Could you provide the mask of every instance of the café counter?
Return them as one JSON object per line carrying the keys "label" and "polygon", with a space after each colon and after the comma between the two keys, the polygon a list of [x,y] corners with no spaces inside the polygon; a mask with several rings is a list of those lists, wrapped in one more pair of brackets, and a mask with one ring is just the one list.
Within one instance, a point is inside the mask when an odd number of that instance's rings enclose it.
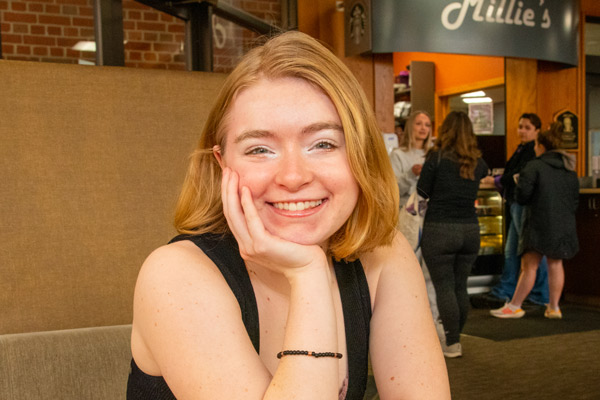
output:
{"label": "caf\u00e9 counter", "polygon": [[576,218],[578,238],[580,247],[579,251],[575,257],[564,262],[565,274],[564,298],[568,301],[600,307],[600,260],[600,188],[581,188]]}

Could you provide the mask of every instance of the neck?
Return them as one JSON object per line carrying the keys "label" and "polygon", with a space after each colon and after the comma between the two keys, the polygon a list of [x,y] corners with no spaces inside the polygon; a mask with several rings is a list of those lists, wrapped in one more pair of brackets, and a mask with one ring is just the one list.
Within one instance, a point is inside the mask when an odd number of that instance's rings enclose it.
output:
{"label": "neck", "polygon": [[423,149],[424,145],[424,140],[414,140],[413,143],[413,148],[418,149]]}

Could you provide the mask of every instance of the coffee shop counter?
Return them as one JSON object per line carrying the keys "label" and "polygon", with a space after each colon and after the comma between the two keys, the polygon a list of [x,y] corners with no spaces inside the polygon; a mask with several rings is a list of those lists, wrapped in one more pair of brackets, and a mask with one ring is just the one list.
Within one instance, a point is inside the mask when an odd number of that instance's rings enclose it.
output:
{"label": "coffee shop counter", "polygon": [[580,248],[578,253],[573,259],[564,261],[565,271],[564,299],[570,301],[600,307],[600,261],[600,188],[581,188],[580,193],[579,205],[577,211],[577,229]]}

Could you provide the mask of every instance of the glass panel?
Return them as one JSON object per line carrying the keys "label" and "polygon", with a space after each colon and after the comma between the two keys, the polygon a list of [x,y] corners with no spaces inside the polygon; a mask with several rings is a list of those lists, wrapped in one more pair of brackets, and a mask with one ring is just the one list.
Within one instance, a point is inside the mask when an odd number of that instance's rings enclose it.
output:
{"label": "glass panel", "polygon": [[[95,64],[95,42],[93,0],[46,0],[42,3],[38,0],[0,0],[0,20],[3,59],[67,63]],[[123,22],[125,58],[125,66],[130,67],[185,70],[185,22],[179,19],[132,0],[123,0]],[[259,35],[224,19],[213,17],[214,71],[227,73],[236,65],[240,57],[248,51]],[[281,26],[281,7],[280,0],[256,0],[252,1],[230,0],[228,3],[276,26]]]}
{"label": "glass panel", "polygon": [[34,0],[9,0],[0,2],[0,23],[2,30],[2,53],[3,59],[14,60],[88,64],[96,62],[94,52],[79,49],[74,47],[78,42],[94,42],[93,0],[64,1],[54,0],[41,2]]}
{"label": "glass panel", "polygon": [[182,20],[132,0],[123,0],[123,26],[125,58],[125,66],[130,67],[163,69],[186,70],[184,47],[185,39],[185,22]]}
{"label": "glass panel", "polygon": [[[240,26],[232,22],[213,15],[213,71],[216,72],[228,73],[233,69],[243,55],[252,48],[261,35]],[[229,4],[269,23],[276,26],[281,26],[281,4],[280,0],[260,0],[254,1],[230,0],[224,2]]]}

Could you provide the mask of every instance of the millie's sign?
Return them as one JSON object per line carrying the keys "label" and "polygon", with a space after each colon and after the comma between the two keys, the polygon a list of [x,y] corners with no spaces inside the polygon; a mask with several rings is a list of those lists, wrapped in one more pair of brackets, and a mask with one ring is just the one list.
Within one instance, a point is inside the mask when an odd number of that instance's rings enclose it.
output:
{"label": "millie's sign", "polygon": [[379,53],[414,51],[485,55],[530,58],[553,61],[576,66],[578,62],[579,0],[378,0],[371,3],[372,25],[372,52]]}

